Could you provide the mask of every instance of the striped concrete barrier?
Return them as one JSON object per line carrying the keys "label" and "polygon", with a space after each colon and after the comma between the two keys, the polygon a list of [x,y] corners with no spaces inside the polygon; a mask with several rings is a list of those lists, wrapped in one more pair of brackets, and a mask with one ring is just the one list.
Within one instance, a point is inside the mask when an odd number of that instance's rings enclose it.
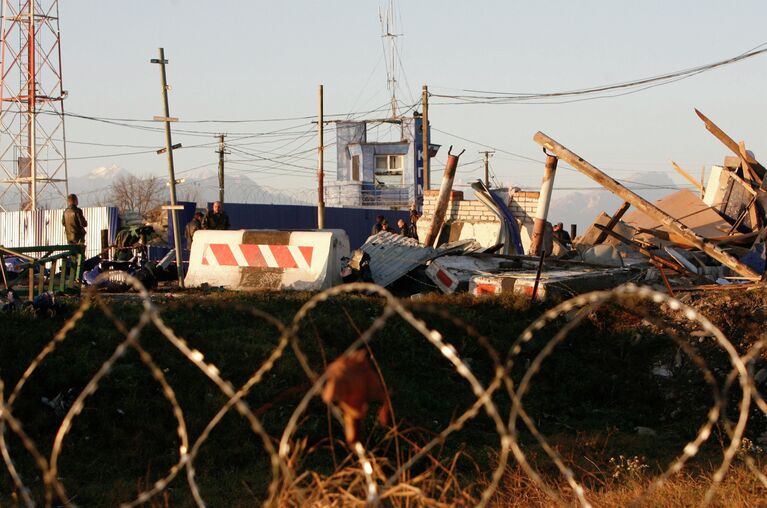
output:
{"label": "striped concrete barrier", "polygon": [[254,230],[224,231],[200,230],[195,233],[185,283],[189,287],[197,287],[204,284],[236,290],[284,289],[301,290],[321,290],[340,283],[340,259],[350,253],[348,235],[341,230],[301,231]]}

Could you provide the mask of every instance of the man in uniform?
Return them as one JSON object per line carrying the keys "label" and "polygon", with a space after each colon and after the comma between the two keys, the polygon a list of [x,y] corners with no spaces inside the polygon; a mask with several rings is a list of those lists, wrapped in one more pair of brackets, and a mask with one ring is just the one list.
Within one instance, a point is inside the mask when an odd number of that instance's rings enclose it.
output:
{"label": "man in uniform", "polygon": [[71,245],[80,245],[84,251],[87,222],[82,211],[78,206],[78,197],[74,194],[70,194],[67,199],[68,206],[63,213],[62,224],[64,226],[68,244]]}
{"label": "man in uniform", "polygon": [[204,217],[203,213],[198,211],[199,212],[195,212],[193,219],[185,225],[185,233],[187,249],[191,249],[194,234],[197,230],[202,229],[202,222]]}
{"label": "man in uniform", "polygon": [[562,244],[565,248],[570,249],[572,248],[572,240],[568,232],[564,230],[562,222],[559,222],[554,225],[553,230],[553,237]]}
{"label": "man in uniform", "polygon": [[230,227],[230,223],[228,215],[222,209],[222,204],[219,200],[213,203],[212,211],[208,212],[203,222],[203,229],[214,230],[228,230]]}

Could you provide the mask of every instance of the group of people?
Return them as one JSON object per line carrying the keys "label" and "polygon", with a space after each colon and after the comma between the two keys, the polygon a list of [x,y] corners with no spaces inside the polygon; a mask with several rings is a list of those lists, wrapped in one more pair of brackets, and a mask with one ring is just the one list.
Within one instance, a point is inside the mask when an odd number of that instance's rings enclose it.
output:
{"label": "group of people", "polygon": [[[66,197],[68,206],[63,213],[62,221],[68,244],[73,245],[79,245],[84,249],[86,234],[86,229],[88,224],[82,210],[78,205],[78,198],[75,194],[71,194]],[[219,200],[213,203],[212,210],[205,214],[201,212],[196,212],[192,220],[186,224],[185,233],[188,248],[191,248],[191,244],[194,233],[199,229],[222,230],[227,230],[231,227],[228,215],[223,210],[222,204]]]}
{"label": "group of people", "polygon": [[403,236],[418,240],[417,222],[421,215],[420,213],[415,210],[411,210],[409,215],[410,221],[408,225],[404,219],[399,219],[397,222],[397,226],[398,230],[395,231],[388,223],[387,219],[382,215],[377,215],[376,222],[372,228],[371,235],[377,234],[383,231],[386,232],[397,233]]}
{"label": "group of people", "polygon": [[193,218],[185,227],[185,235],[188,249],[190,250],[194,234],[198,230],[202,229],[213,230],[228,230],[230,227],[229,217],[223,209],[222,204],[219,200],[213,203],[212,210],[205,214],[199,211],[195,213]]}

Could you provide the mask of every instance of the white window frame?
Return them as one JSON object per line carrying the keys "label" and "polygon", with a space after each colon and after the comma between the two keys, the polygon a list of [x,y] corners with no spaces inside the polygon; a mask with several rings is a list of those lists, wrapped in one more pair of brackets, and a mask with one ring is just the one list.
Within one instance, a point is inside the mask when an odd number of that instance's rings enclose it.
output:
{"label": "white window frame", "polygon": [[[404,155],[377,154],[375,157],[375,164],[374,173],[376,180],[385,185],[404,185]],[[379,167],[379,163],[385,159],[385,168]]]}

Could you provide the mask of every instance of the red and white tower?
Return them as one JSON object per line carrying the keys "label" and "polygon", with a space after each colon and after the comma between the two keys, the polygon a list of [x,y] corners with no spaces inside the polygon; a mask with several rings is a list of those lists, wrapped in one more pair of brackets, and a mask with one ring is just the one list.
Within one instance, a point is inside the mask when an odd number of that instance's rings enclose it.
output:
{"label": "red and white tower", "polygon": [[61,57],[58,0],[2,0],[2,17],[0,65],[0,184],[0,210],[14,209],[31,210],[52,206],[63,207],[68,194],[63,101],[67,94],[62,87]]}

